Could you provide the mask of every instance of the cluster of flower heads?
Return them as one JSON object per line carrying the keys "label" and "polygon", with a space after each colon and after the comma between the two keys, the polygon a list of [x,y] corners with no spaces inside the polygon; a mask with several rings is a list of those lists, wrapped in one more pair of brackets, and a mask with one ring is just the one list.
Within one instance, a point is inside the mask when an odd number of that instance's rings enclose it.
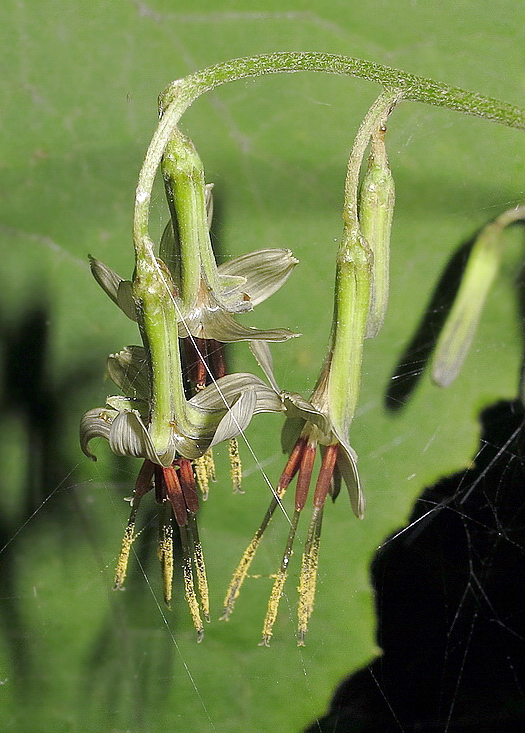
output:
{"label": "cluster of flower heads", "polygon": [[[285,329],[261,330],[239,324],[234,315],[250,311],[283,285],[298,262],[288,249],[265,249],[235,258],[217,267],[209,234],[212,212],[211,185],[206,185],[202,163],[191,141],[175,127],[163,149],[161,166],[171,216],[156,253],[143,222],[134,227],[136,263],[132,281],[125,280],[93,257],[90,265],[96,281],[126,316],[138,323],[143,346],[129,346],[108,357],[108,374],[123,394],[108,397],[105,406],[88,411],[81,420],[81,448],[91,458],[90,441],[98,436],[107,439],[114,453],[143,459],[131,501],[131,512],[116,570],[115,587],[122,587],[135,534],[135,520],[141,499],[152,489],[162,509],[159,549],[166,603],[170,604],[174,569],[173,528],[178,527],[182,549],[185,594],[199,640],[210,613],[204,557],[197,526],[199,492],[207,498],[209,481],[214,479],[213,446],[228,442],[234,487],[239,488],[241,471],[237,439],[258,412],[279,412],[285,416],[282,445],[289,457],[267,512],[233,576],[225,598],[223,619],[229,617],[263,533],[291,481],[297,476],[294,511],[282,563],[276,575],[263,628],[263,643],[269,644],[286,578],[299,518],[307,500],[318,447],[322,455],[313,498],[313,510],[303,554],[299,587],[298,640],[302,645],[314,601],[323,508],[328,495],[335,499],[344,480],[355,515],[363,517],[364,503],[356,465],[357,457],[347,440],[357,401],[364,338],[376,333],[382,321],[388,290],[388,244],[393,203],[393,185],[384,147],[385,122],[396,100],[385,94],[378,99],[360,128],[351,156],[343,216],[345,225],[337,259],[334,315],[328,353],[310,400],[277,387],[268,344],[298,336]],[[222,344],[247,340],[268,382],[250,373],[227,373]],[[359,168],[370,144],[369,166],[358,192]]]}
{"label": "cluster of flower heads", "polygon": [[[213,447],[227,442],[234,488],[240,488],[241,469],[237,439],[258,412],[279,412],[285,416],[281,445],[289,456],[264,517],[234,573],[224,600],[223,620],[229,618],[264,533],[292,480],[297,477],[293,513],[283,559],[276,573],[263,625],[262,644],[269,644],[287,576],[300,515],[306,505],[318,448],[322,458],[313,493],[313,507],[303,552],[298,590],[298,644],[303,644],[314,602],[323,509],[328,496],[335,500],[344,481],[355,516],[363,517],[364,501],[357,469],[357,456],[347,440],[358,398],[364,340],[378,334],[387,306],[390,234],[395,194],[384,141],[388,116],[403,95],[386,91],[373,104],[358,130],[348,164],[343,211],[344,229],[336,260],[333,319],[328,352],[310,399],[280,389],[274,377],[269,346],[299,335],[282,328],[263,330],[240,325],[234,315],[250,311],[284,284],[297,263],[289,249],[263,249],[216,265],[209,232],[212,215],[212,186],[205,183],[203,166],[191,141],[172,124],[167,138],[161,122],[146,157],[137,191],[134,225],[135,267],[132,281],[125,280],[96,259],[90,257],[93,276],[115,304],[138,325],[143,346],[128,346],[108,358],[107,373],[123,394],[107,397],[105,406],[84,413],[79,436],[83,451],[91,458],[90,441],[98,436],[106,439],[114,453],[143,459],[131,500],[131,511],[116,569],[115,586],[122,587],[135,534],[135,519],[143,496],[153,490],[160,508],[159,557],[163,571],[165,601],[170,604],[174,569],[173,532],[177,526],[182,549],[182,572],[186,598],[199,641],[210,615],[206,569],[197,524],[200,494],[206,500],[210,481],[215,479]],[[433,377],[443,387],[455,379],[472,341],[486,295],[499,266],[502,229],[525,216],[525,207],[516,207],[483,229],[472,248],[462,282],[438,343],[434,358]],[[160,160],[171,217],[156,253],[148,232],[149,196],[157,167]],[[246,340],[267,381],[249,373],[227,373],[223,344]],[[367,149],[370,153],[364,174],[362,170]]]}
{"label": "cluster of flower heads", "polygon": [[[394,204],[394,186],[385,150],[386,121],[401,95],[385,92],[373,103],[356,136],[348,165],[343,212],[344,229],[337,256],[333,321],[327,355],[310,399],[280,389],[274,377],[269,344],[299,336],[283,328],[263,330],[241,325],[235,318],[269,297],[285,283],[297,263],[289,249],[263,249],[216,265],[209,232],[212,215],[212,185],[206,185],[202,163],[191,141],[175,127],[163,148],[161,166],[171,216],[156,254],[147,230],[147,215],[134,221],[135,269],[132,281],[124,280],[105,265],[91,257],[91,268],[96,281],[126,316],[138,323],[143,346],[129,346],[108,357],[107,373],[123,394],[108,397],[105,406],[88,411],[81,420],[80,438],[83,451],[91,458],[90,441],[98,436],[107,439],[114,453],[143,459],[131,500],[131,512],[117,565],[115,587],[122,587],[135,534],[135,520],[142,497],[152,489],[161,509],[159,548],[166,602],[170,604],[174,571],[173,530],[177,526],[182,548],[182,571],[186,598],[199,640],[210,614],[205,562],[197,525],[199,493],[206,499],[210,480],[215,480],[213,448],[224,441],[228,444],[234,488],[240,488],[241,469],[237,439],[258,412],[281,412],[285,417],[281,444],[289,456],[262,522],[243,555],[227,590],[222,618],[228,620],[266,528],[292,480],[297,476],[293,513],[282,562],[276,574],[263,625],[262,644],[269,644],[286,580],[300,515],[307,503],[317,449],[322,458],[313,493],[313,509],[303,551],[298,592],[298,644],[303,644],[314,603],[323,508],[327,497],[336,498],[344,481],[355,516],[363,517],[364,501],[357,469],[357,456],[347,440],[358,397],[364,339],[375,336],[382,324],[388,297],[389,240]],[[500,217],[484,231],[472,251],[462,287],[441,338],[435,358],[434,379],[447,385],[455,376],[469,347],[488,286],[499,262],[500,234],[504,226],[524,216],[519,208]],[[267,381],[249,373],[226,373],[223,344],[247,341]],[[370,150],[365,173],[361,172],[366,151]]]}
{"label": "cluster of flower heads", "polygon": [[134,536],[135,517],[142,497],[154,487],[156,501],[171,509],[165,516],[159,543],[166,602],[170,602],[173,567],[172,514],[180,533],[184,559],[183,571],[186,595],[197,632],[202,635],[202,616],[209,618],[208,592],[202,550],[197,531],[198,487],[206,497],[209,480],[214,477],[212,450],[217,443],[229,441],[234,481],[240,480],[236,436],[246,428],[255,413],[282,410],[282,398],[259,378],[248,373],[226,374],[222,343],[244,340],[284,341],[296,335],[284,329],[262,330],[241,326],[233,314],[249,311],[283,285],[297,261],[287,249],[266,249],[237,258],[217,267],[210,243],[211,187],[205,185],[201,162],[190,140],[178,133],[165,151],[162,167],[172,216],[162,238],[158,258],[149,247],[137,257],[133,281],[125,281],[105,265],[91,257],[91,269],[98,283],[129,318],[137,321],[144,345],[127,347],[108,358],[108,374],[124,394],[108,397],[104,407],[88,411],[82,418],[80,432],[82,450],[92,457],[88,444],[94,437],[105,437],[114,453],[139,457],[144,460],[136,482],[129,521],[117,567],[116,586],[122,585]]}

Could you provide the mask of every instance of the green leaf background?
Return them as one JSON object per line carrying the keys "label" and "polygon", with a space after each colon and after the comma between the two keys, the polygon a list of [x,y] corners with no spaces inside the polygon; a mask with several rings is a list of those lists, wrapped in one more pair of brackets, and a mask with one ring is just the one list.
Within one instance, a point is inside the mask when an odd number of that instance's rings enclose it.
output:
{"label": "green leaf background", "polygon": [[[223,59],[278,50],[319,50],[362,57],[520,104],[524,103],[524,8],[508,0],[482,4],[469,0],[373,0],[358,4],[332,0],[248,3],[238,0],[126,1],[5,0],[1,35],[0,319],[3,372],[0,460],[0,723],[4,731],[183,731],[190,733],[300,730],[324,711],[337,682],[375,655],[373,599],[367,568],[375,549],[405,520],[415,498],[431,481],[467,465],[477,446],[479,409],[499,398],[515,397],[522,351],[515,287],[520,255],[520,232],[509,234],[504,268],[492,292],[473,350],[457,383],[443,392],[424,374],[402,410],[385,410],[385,396],[394,369],[417,328],[439,277],[451,255],[492,217],[523,200],[524,133],[408,102],[394,112],[387,137],[398,197],[393,229],[391,301],[385,324],[377,339],[366,343],[362,394],[352,433],[368,502],[366,519],[357,522],[344,495],[325,512],[317,599],[305,649],[295,645],[299,544],[270,649],[258,647],[266,603],[287,533],[285,517],[276,517],[259,554],[229,623],[217,622],[229,577],[269,502],[269,490],[253,455],[274,483],[282,467],[279,416],[259,416],[246,433],[253,453],[244,445],[245,495],[232,495],[224,456],[219,455],[220,476],[199,519],[212,592],[213,620],[198,646],[178,582],[173,612],[163,608],[155,550],[154,508],[145,500],[144,523],[125,592],[112,592],[112,579],[137,464],[111,457],[105,445],[97,446],[99,461],[93,465],[79,452],[77,436],[80,414],[103,402],[112,387],[103,379],[106,354],[138,340],[135,329],[96,286],[86,265],[89,252],[129,278],[133,265],[130,231],[135,180],[156,120],[156,96],[171,80]],[[215,239],[222,258],[269,246],[290,247],[301,261],[288,284],[245,321],[260,327],[286,327],[303,332],[303,338],[274,347],[276,375],[283,388],[309,393],[326,349],[346,159],[356,128],[378,90],[368,82],[306,73],[236,82],[199,99],[183,119],[183,128],[194,139],[216,192]],[[160,186],[155,197],[153,227],[158,234],[166,218]],[[232,354],[236,369],[257,369],[246,348],[241,346]],[[425,365],[416,354],[403,371],[417,374]]]}

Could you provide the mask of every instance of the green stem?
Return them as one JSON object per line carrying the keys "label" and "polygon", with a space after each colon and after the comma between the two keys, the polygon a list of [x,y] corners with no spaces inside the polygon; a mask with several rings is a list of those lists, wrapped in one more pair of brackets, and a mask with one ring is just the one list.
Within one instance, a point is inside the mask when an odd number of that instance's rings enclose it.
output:
{"label": "green stem", "polygon": [[358,198],[359,178],[364,156],[373,134],[377,129],[386,124],[387,118],[395,106],[403,97],[401,93],[388,91],[381,94],[369,109],[358,130],[352,148],[347,167],[344,192],[343,219],[346,226],[351,229],[358,226]]}
{"label": "green stem", "polygon": [[327,404],[332,424],[339,438],[345,439],[355,412],[359,393],[363,349],[371,295],[373,255],[368,243],[362,235],[358,214],[358,198],[359,176],[363,160],[372,135],[386,123],[388,116],[400,98],[400,93],[383,92],[369,109],[356,135],[347,166],[343,212],[344,230],[337,257],[334,308],[329,353],[312,397],[316,404]]}
{"label": "green stem", "polygon": [[141,305],[141,314],[139,321],[150,359],[152,400],[149,433],[155,449],[164,465],[168,465],[173,461],[174,437],[175,430],[184,434],[190,434],[191,427],[182,381],[178,334],[178,319],[172,281],[168,271],[155,258],[142,257],[137,259],[135,275],[133,285],[135,298]]}
{"label": "green stem", "polygon": [[168,266],[170,262],[177,261],[178,268],[181,306],[185,315],[196,305],[201,283],[201,252],[209,239],[206,209],[204,173],[200,160],[189,138],[181,134],[177,128],[166,147],[162,161],[162,170],[166,182],[175,236],[175,241],[178,245],[178,251],[164,253]]}
{"label": "green stem", "polygon": [[405,99],[443,107],[502,123],[520,129],[525,129],[525,111],[513,105],[445,84],[369,61],[340,55],[317,52],[277,52],[270,54],[240,58],[217,64],[171,83],[161,97],[161,107],[163,111],[174,102],[181,107],[181,113],[200,95],[226,82],[273,73],[290,73],[303,71],[324,72],[361,78],[378,83],[384,87],[400,91]]}
{"label": "green stem", "polygon": [[301,71],[324,72],[361,78],[378,83],[401,98],[446,108],[520,129],[525,129],[525,111],[511,104],[371,62],[339,55],[316,52],[279,52],[265,55],[236,59],[215,65],[171,83],[160,97],[161,118],[145,157],[137,185],[133,234],[137,256],[152,245],[148,233],[149,209],[153,182],[165,148],[184,111],[202,94],[222,84],[240,79],[275,73],[292,73]]}
{"label": "green stem", "polygon": [[371,266],[368,246],[357,228],[350,229],[345,227],[337,261],[332,345],[330,349],[330,359],[328,383],[328,402],[331,421],[339,439],[346,439],[356,408],[360,386],[362,357],[370,299]]}

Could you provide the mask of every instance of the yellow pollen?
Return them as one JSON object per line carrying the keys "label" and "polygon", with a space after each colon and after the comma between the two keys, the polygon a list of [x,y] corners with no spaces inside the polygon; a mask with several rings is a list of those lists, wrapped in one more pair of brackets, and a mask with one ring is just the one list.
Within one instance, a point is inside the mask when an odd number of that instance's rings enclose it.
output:
{"label": "yellow pollen", "polygon": [[207,500],[209,493],[209,483],[216,480],[215,468],[212,449],[210,449],[205,453],[192,461],[193,466],[195,473],[196,482],[202,494],[203,500]]}
{"label": "yellow pollen", "polygon": [[262,632],[262,640],[260,645],[268,646],[273,633],[273,628],[277,615],[280,601],[287,576],[287,572],[285,569],[281,568],[278,572],[275,579],[270,596]]}
{"label": "yellow pollen", "polygon": [[164,599],[167,606],[171,608],[172,591],[174,567],[173,558],[173,530],[170,516],[165,516],[162,522],[159,533],[159,540],[158,551],[159,559],[162,568],[163,582]]}
{"label": "yellow pollen", "polygon": [[185,594],[194,626],[197,632],[197,641],[200,642],[203,637],[203,625],[201,620],[197,598],[195,593],[193,573],[192,570],[191,558],[185,557],[183,564],[183,575]]}
{"label": "yellow pollen", "polygon": [[233,491],[236,493],[242,493],[241,489],[242,477],[242,466],[239,451],[238,442],[236,438],[232,438],[229,440],[228,453],[229,451],[230,469]]}
{"label": "yellow pollen", "polygon": [[220,620],[228,620],[233,610],[235,602],[240,592],[241,587],[247,575],[248,570],[258,547],[262,535],[258,532],[251,541],[243,554],[240,562],[235,571],[229,584],[223,605],[224,607],[224,612]]}
{"label": "yellow pollen", "polygon": [[134,516],[131,516],[125,531],[119,556],[116,568],[114,586],[115,589],[121,589],[123,585],[126,576],[129,557],[134,538],[134,533],[135,525]]}
{"label": "yellow pollen", "polygon": [[298,615],[298,646],[304,646],[304,639],[307,631],[309,620],[313,610],[315,597],[318,562],[322,516],[323,512],[322,508],[314,508],[302,559],[302,563],[298,590],[299,594]]}

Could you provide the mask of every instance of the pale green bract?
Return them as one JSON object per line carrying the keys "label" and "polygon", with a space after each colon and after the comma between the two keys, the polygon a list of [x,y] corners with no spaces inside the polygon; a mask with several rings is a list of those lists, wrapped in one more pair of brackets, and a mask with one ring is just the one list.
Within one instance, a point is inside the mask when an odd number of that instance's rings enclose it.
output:
{"label": "pale green bract", "polygon": [[[283,341],[298,335],[286,329],[275,329],[263,330],[244,326],[236,322],[231,314],[248,312],[278,290],[287,280],[298,261],[287,248],[267,248],[234,258],[216,267],[221,288],[219,293],[208,291],[205,295],[205,300],[186,313],[179,303],[180,314],[179,335],[184,338],[190,334],[196,337],[214,339],[223,342],[260,339],[267,341]],[[96,280],[113,302],[132,320],[137,321],[136,305],[132,293],[132,282],[124,279],[105,264],[90,256],[91,270]],[[169,224],[162,240],[173,236],[173,230]]]}
{"label": "pale green bract", "polygon": [[[111,450],[118,455],[126,455],[145,458],[161,466],[170,466],[177,454],[189,459],[194,459],[204,454],[207,449],[244,431],[254,414],[262,412],[282,412],[282,403],[275,391],[255,376],[247,373],[235,373],[223,377],[191,398],[188,403],[194,422],[194,432],[190,435],[182,434],[174,429],[170,449],[160,456],[156,450],[148,431],[149,400],[116,396],[107,398],[107,406],[91,410],[85,413],[81,421],[80,435],[82,451],[90,457],[94,457],[89,448],[90,441],[97,436],[108,440]],[[108,359],[121,365],[128,362],[130,348],[138,353],[143,347],[129,347],[118,354],[112,355]],[[116,369],[109,367],[110,374],[114,378]],[[142,364],[147,363],[144,357]]]}

